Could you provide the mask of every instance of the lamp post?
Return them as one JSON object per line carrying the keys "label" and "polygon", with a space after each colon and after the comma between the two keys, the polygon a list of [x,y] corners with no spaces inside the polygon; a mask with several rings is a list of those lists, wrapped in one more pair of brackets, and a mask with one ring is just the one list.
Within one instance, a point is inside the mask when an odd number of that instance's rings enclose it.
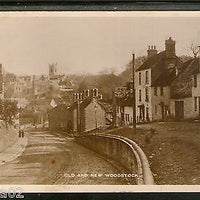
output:
{"label": "lamp post", "polygon": [[94,108],[95,112],[95,129],[97,129],[97,115],[96,117],[97,113],[97,106],[95,104]]}

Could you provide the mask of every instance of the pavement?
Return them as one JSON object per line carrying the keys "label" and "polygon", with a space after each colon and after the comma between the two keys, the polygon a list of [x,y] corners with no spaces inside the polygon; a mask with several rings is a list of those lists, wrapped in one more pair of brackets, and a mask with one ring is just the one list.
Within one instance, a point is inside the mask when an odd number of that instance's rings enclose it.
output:
{"label": "pavement", "polygon": [[3,151],[0,154],[0,166],[4,165],[9,162],[10,162],[20,156],[25,149],[27,145],[28,141],[27,137],[23,137],[25,138],[18,138],[15,143],[11,146],[7,148]]}

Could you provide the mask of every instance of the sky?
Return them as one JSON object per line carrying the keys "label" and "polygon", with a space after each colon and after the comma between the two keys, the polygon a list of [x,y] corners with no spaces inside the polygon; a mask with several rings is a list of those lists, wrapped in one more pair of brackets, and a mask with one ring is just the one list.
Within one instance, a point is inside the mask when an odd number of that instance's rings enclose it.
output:
{"label": "sky", "polygon": [[124,15],[106,15],[102,14],[97,16],[92,15],[83,17],[81,14],[75,16],[71,15],[55,15],[48,14],[48,16],[35,14],[30,16],[20,14],[17,16],[11,14],[8,16],[0,15],[0,60],[5,70],[19,75],[26,74],[48,74],[48,65],[56,61],[59,73],[71,74],[76,73],[98,73],[106,70],[113,69],[117,72],[122,71],[131,59],[131,54],[134,52],[136,56],[142,56],[147,54],[148,45],[156,45],[158,51],[163,51],[166,38],[171,36],[176,42],[176,51],[177,55],[189,55],[191,43],[200,45],[200,14],[194,17],[178,17],[172,16],[160,17],[157,15],[146,16]]}

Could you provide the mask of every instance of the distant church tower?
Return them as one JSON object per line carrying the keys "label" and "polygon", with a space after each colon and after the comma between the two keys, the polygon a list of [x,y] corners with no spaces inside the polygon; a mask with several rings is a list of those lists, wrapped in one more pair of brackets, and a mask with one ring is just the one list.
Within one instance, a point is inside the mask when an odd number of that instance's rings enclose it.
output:
{"label": "distant church tower", "polygon": [[56,76],[57,76],[57,63],[52,63],[54,64],[49,64],[49,77],[52,78]]}

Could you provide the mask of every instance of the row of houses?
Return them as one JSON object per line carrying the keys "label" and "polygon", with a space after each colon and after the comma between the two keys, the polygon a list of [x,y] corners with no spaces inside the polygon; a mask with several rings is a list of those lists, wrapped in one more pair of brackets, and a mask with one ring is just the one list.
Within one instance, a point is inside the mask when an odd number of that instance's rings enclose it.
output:
{"label": "row of houses", "polygon": [[66,130],[69,132],[73,131],[74,132],[79,132],[90,131],[99,128],[104,128],[110,126],[112,122],[112,106],[109,104],[102,101],[102,95],[99,94],[98,89],[94,89],[90,90],[86,90],[82,93],[77,93],[73,96],[75,97],[74,102],[69,106],[63,103],[50,110],[48,115],[49,117],[49,128],[52,130]]}
{"label": "row of houses", "polygon": [[[140,67],[135,70],[135,80],[134,84],[135,88],[136,104],[136,120],[139,124],[140,122],[159,121],[174,120],[195,119],[200,118],[200,58],[194,57],[183,63],[176,54],[175,47],[176,42],[170,37],[169,39],[165,41],[165,50],[159,53],[157,51],[155,46],[149,46],[147,53],[147,59]],[[132,107],[133,103],[133,99],[131,96],[131,89],[126,87],[126,94],[129,93],[128,97],[123,97],[117,107],[118,118],[118,125],[129,124],[133,122],[133,111]]]}
{"label": "row of houses", "polygon": [[[147,58],[142,65],[135,69],[134,78],[136,113],[136,122],[139,123],[154,121],[194,119],[200,118],[200,58],[195,57],[183,62],[181,60],[176,54],[176,43],[171,37],[165,41],[165,47],[164,51],[158,52],[155,46],[149,46],[147,53]],[[103,103],[102,98],[97,89],[91,90],[93,91],[87,90],[80,94],[75,94],[75,102],[69,107],[62,105],[53,109],[49,113],[50,129],[56,129],[61,128],[73,131],[89,131],[100,127],[104,127],[112,125],[117,126],[127,126],[133,124],[133,90],[132,83],[129,81],[125,87],[116,88],[113,98],[113,104]],[[58,118],[56,113],[60,113]]]}

